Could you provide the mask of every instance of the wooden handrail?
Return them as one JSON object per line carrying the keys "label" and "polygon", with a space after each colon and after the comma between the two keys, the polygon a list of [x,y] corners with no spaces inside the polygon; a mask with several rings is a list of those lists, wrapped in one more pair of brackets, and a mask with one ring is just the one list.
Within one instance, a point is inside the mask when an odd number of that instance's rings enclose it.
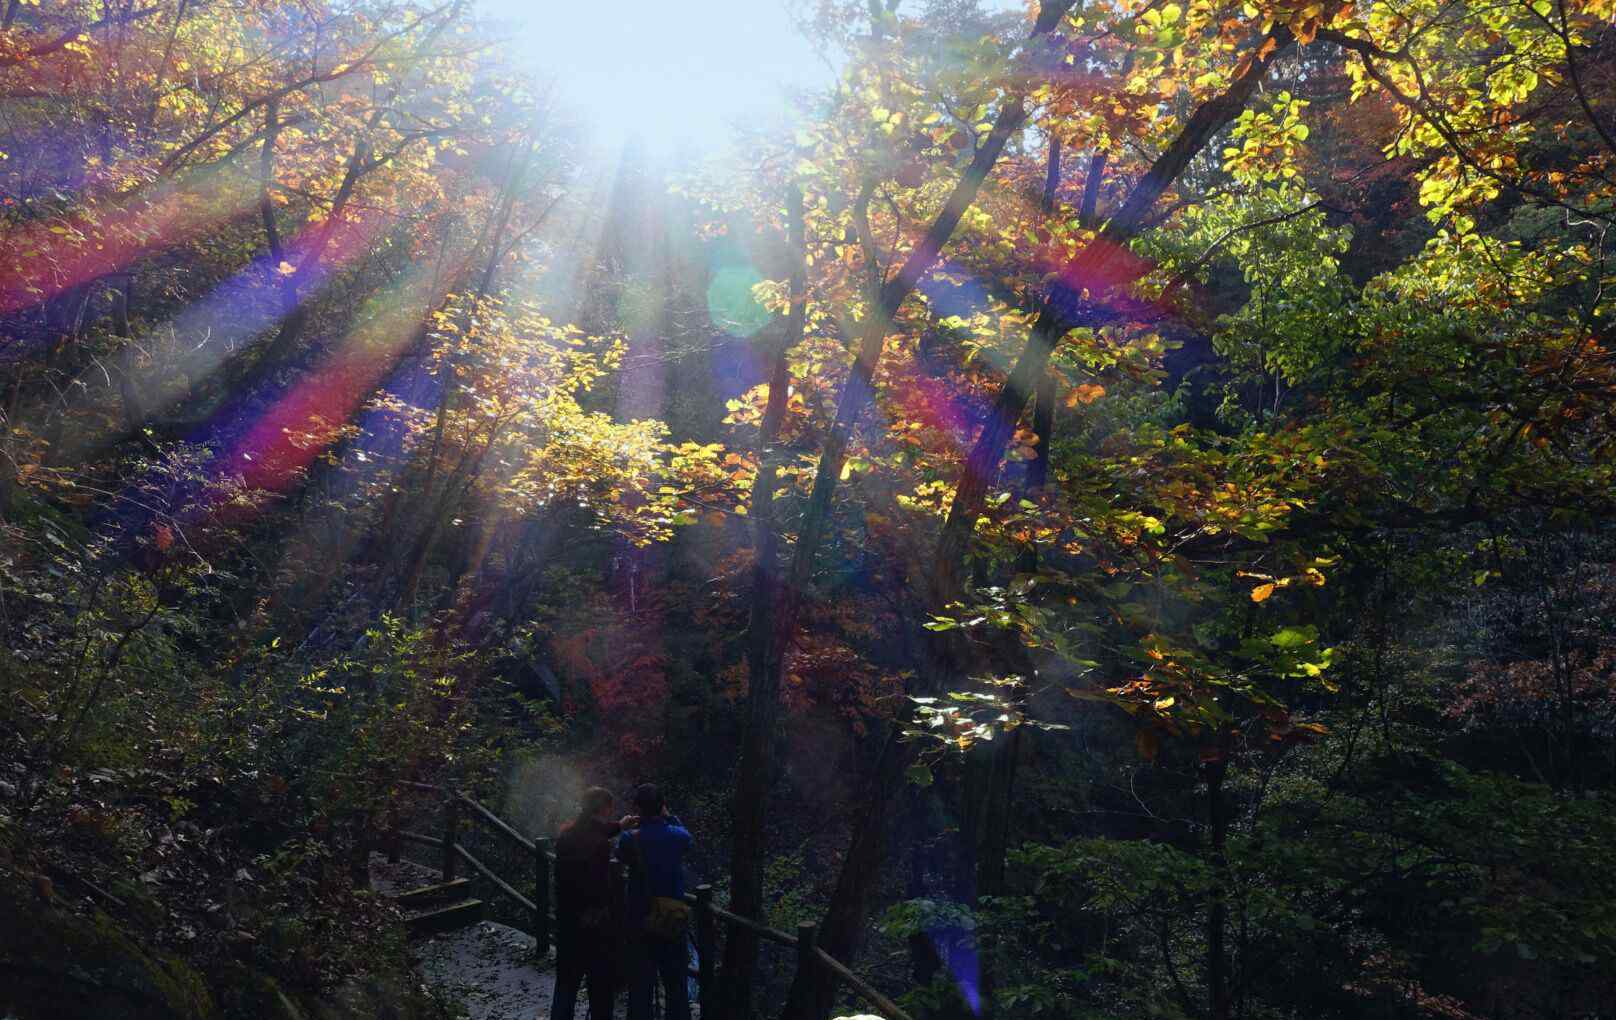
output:
{"label": "wooden handrail", "polygon": [[824,950],[815,946],[814,952],[819,962],[852,988],[857,993],[881,1011],[891,1020],[911,1020],[909,1015],[888,998],[875,989],[846,966]]}
{"label": "wooden handrail", "polygon": [[461,791],[456,791],[455,795],[459,800],[473,809],[476,817],[516,843],[530,854],[536,851],[534,843],[522,835],[510,825],[498,817],[483,804]]}
{"label": "wooden handrail", "polygon": [[[767,941],[797,950],[799,967],[820,965],[890,1020],[913,1020],[907,1012],[815,943],[815,926],[806,923],[800,927],[801,938],[712,904],[710,887],[702,886],[707,895],[687,894],[682,898],[698,910],[729,926],[742,928]],[[451,859],[463,859],[484,878],[535,916],[538,929],[535,948],[540,957],[547,953],[550,905],[547,887],[540,891],[544,917],[539,917],[541,906],[518,891],[451,836],[453,831],[446,829],[446,839],[397,829],[396,838],[441,850],[444,854],[447,874]],[[529,840],[480,801],[452,787],[395,779],[392,784],[427,791],[447,791],[446,808],[463,805],[471,809],[471,818],[490,827],[531,854],[535,863],[544,862],[535,879],[547,879],[548,864],[557,860],[546,839]],[[710,993],[704,969],[710,966],[711,947],[703,947],[703,969],[691,969],[691,976],[701,979],[704,1005]],[[621,869],[612,872],[621,880]]]}
{"label": "wooden handrail", "polygon": [[788,947],[795,947],[798,939],[788,934],[753,920],[718,907],[712,907],[714,915],[732,926],[740,927],[752,932],[761,938]]}
{"label": "wooden handrail", "polygon": [[535,903],[515,889],[496,874],[484,863],[461,845],[456,844],[454,850],[486,878],[507,895],[514,899],[526,909],[531,912],[536,910]]}

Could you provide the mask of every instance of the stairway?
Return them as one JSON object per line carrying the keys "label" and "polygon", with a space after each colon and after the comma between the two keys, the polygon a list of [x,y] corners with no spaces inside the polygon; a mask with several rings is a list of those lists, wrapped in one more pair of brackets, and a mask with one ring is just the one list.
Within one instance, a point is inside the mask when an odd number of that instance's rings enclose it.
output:
{"label": "stairway", "polygon": [[404,920],[408,933],[415,937],[433,935],[471,926],[484,918],[485,901],[470,896],[470,879],[458,878],[449,882],[420,886],[397,894],[393,899],[404,911]]}
{"label": "stairway", "polygon": [[[421,918],[410,925],[411,947],[422,980],[438,994],[463,1005],[470,1020],[509,1020],[514,1017],[545,1018],[553,997],[554,973],[547,965],[534,963],[532,937],[491,920],[475,920],[483,905],[468,895],[468,883],[464,878],[443,884],[439,871],[404,860],[392,864],[380,853],[370,856],[370,872],[374,891],[396,900],[409,918]],[[474,909],[463,906],[469,902],[478,904]]]}
{"label": "stairway", "polygon": [[390,864],[378,855],[371,858],[372,888],[394,900],[402,910],[407,931],[411,937],[425,937],[470,927],[484,919],[486,902],[471,895],[471,881],[462,877],[447,882],[437,881],[438,872],[406,860]]}

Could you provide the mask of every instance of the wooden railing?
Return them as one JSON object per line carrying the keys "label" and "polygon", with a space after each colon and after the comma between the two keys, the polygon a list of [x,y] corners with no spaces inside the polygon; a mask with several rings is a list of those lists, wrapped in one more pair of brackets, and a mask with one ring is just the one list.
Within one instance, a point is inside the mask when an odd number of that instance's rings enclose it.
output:
{"label": "wooden railing", "polygon": [[[404,830],[399,825],[396,813],[390,812],[383,836],[389,857],[396,862],[402,841],[439,850],[443,882],[454,881],[462,861],[532,917],[536,957],[543,958],[549,952],[553,922],[550,891],[555,856],[548,838],[529,839],[480,802],[461,791],[418,782],[398,781],[395,786],[443,795],[444,818],[440,837]],[[714,905],[712,885],[702,884],[684,898],[691,906],[699,966],[690,972],[697,980],[703,1017],[718,1017],[720,1010],[715,964],[718,951],[719,926],[745,929],[763,940],[795,950],[798,971],[823,969],[890,1020],[912,1020],[904,1010],[816,944],[817,928],[812,922],[800,923],[795,936]],[[533,898],[527,897],[467,848],[458,836],[464,819],[479,824],[526,853],[532,862]],[[611,862],[615,895],[622,897],[625,879],[622,862]]]}

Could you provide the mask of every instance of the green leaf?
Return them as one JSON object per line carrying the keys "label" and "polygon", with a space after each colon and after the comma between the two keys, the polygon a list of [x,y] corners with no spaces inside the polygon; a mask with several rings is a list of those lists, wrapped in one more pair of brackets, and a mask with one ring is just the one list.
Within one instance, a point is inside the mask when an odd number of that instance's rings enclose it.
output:
{"label": "green leaf", "polygon": [[1287,627],[1277,632],[1269,638],[1270,643],[1281,649],[1296,649],[1314,643],[1317,639],[1317,627],[1310,625],[1297,627]]}
{"label": "green leaf", "polygon": [[926,788],[932,785],[934,779],[932,771],[927,765],[917,764],[907,769],[905,774],[908,781],[917,787]]}

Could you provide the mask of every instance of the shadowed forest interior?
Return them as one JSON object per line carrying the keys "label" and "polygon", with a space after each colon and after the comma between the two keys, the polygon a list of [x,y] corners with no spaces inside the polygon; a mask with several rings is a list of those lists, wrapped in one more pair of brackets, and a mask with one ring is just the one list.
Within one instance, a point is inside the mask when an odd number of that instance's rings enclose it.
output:
{"label": "shadowed forest interior", "polygon": [[[794,951],[733,923],[702,944],[700,1010],[712,1020],[819,1020],[878,1012],[893,1020],[1616,1018],[1616,302],[1607,233],[1616,222],[1616,0],[712,0],[603,7],[443,0],[0,0],[0,1016],[17,1020],[496,1016],[420,976],[421,943],[366,868],[411,828],[450,835],[404,851],[434,869],[485,805],[525,840],[551,840],[598,785],[625,811],[648,781],[694,837],[683,872],[729,914],[811,938]],[[517,859],[511,892],[551,904],[548,881]],[[815,945],[891,1003],[808,960]],[[475,797],[451,810],[403,783]],[[492,917],[532,934],[508,896]],[[461,866],[491,904],[494,880]]]}

